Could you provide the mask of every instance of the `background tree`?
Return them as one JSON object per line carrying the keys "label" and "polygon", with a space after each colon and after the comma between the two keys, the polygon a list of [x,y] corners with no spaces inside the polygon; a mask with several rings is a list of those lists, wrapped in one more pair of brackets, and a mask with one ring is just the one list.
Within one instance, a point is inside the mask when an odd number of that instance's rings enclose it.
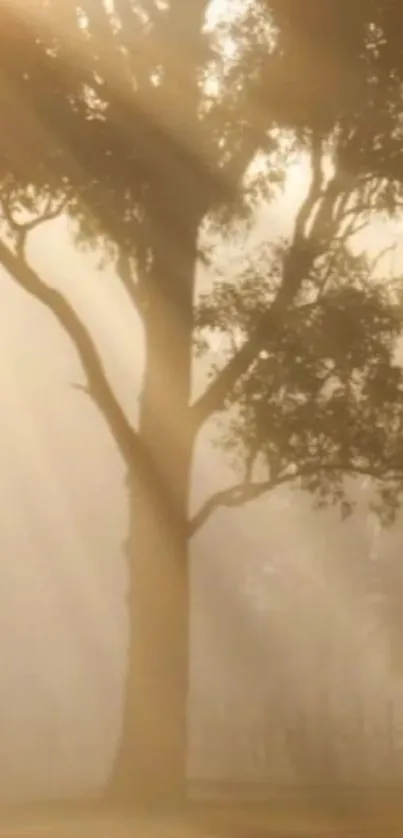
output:
{"label": "background tree", "polygon": [[[374,212],[395,212],[400,202],[400,99],[402,75],[397,4],[368,3],[364,15],[353,2],[262,2],[237,4],[233,17],[212,23],[212,5],[206,0],[160,2],[127,0],[67,2],[37,0],[27,9],[17,2],[1,5],[0,83],[2,119],[0,158],[5,236],[0,245],[0,260],[17,281],[52,311],[74,341],[87,375],[89,393],[103,414],[127,466],[133,522],[128,547],[130,570],[130,654],[123,733],[112,785],[123,794],[173,798],[184,792],[188,664],[188,539],[217,505],[241,503],[287,480],[298,480],[322,497],[345,502],[341,474],[366,472],[384,481],[384,501],[397,501],[400,490],[401,373],[393,354],[400,327],[397,295],[372,282],[366,260],[352,255],[348,243]],[[101,247],[114,264],[132,305],[141,313],[147,350],[138,429],[132,428],[110,386],[91,336],[65,299],[29,268],[23,248],[28,231],[60,210],[60,206],[72,217],[79,242]],[[283,175],[289,149],[305,150],[311,165],[311,186],[298,211],[292,236],[269,257],[262,275],[253,269],[230,289],[220,286],[195,316],[195,283],[203,223],[229,230],[236,217],[252,217],[256,201],[270,196]],[[231,408],[227,437],[247,464],[245,481],[211,499],[189,522],[188,502],[193,449],[198,431],[211,416]],[[220,329],[232,337],[225,363],[196,402],[191,399],[193,340],[200,327]]]}

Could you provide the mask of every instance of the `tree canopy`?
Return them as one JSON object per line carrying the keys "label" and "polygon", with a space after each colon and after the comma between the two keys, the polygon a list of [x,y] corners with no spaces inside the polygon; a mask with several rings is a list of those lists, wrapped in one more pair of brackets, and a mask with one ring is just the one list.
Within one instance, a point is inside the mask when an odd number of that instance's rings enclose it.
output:
{"label": "tree canopy", "polygon": [[[401,15],[399,3],[317,0],[266,0],[238,3],[227,19],[205,0],[190,3],[119,0],[113,2],[37,0],[27,10],[19,3],[1,3],[0,68],[3,122],[0,152],[2,200],[7,231],[21,236],[63,208],[74,220],[77,239],[87,246],[101,246],[114,263],[134,305],[145,314],[154,293],[152,271],[156,242],[167,251],[163,293],[195,326],[219,330],[232,337],[226,362],[190,411],[197,428],[212,414],[228,408],[231,420],[224,443],[241,453],[250,484],[253,465],[269,464],[269,479],[227,496],[227,502],[238,502],[298,473],[306,487],[342,500],[342,471],[365,472],[386,480],[385,498],[400,492],[401,454],[401,371],[395,355],[401,327],[399,286],[372,277],[369,259],[351,250],[359,230],[377,216],[391,217],[399,211],[402,195],[402,48],[398,34]],[[290,155],[299,150],[310,158],[311,182],[308,194],[302,197],[292,236],[267,252],[266,263],[251,264],[244,276],[218,282],[196,312],[185,315],[183,285],[173,271],[192,219],[207,219],[226,238],[241,213],[252,222],[255,207],[281,189]],[[20,269],[20,281],[52,308],[56,297]],[[106,401],[98,381],[96,400],[115,428],[118,406]],[[77,346],[77,332],[58,310]],[[30,216],[27,225],[15,227],[22,212]],[[3,261],[11,269],[13,256],[3,250]]]}

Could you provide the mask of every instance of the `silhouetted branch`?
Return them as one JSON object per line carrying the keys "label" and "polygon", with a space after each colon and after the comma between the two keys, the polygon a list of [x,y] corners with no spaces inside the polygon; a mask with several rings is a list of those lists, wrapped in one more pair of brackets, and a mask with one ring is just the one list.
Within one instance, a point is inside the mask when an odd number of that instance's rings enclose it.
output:
{"label": "silhouetted branch", "polygon": [[321,191],[323,183],[322,158],[323,140],[319,134],[313,132],[311,140],[310,158],[311,164],[312,175],[310,187],[306,198],[303,202],[297,215],[295,226],[295,236],[306,236],[306,225],[321,195]]}
{"label": "silhouetted branch", "polygon": [[47,199],[45,205],[41,213],[28,221],[24,222],[17,221],[11,207],[12,199],[4,186],[0,199],[1,213],[8,226],[15,237],[15,242],[16,252],[22,259],[24,256],[27,238],[28,234],[45,223],[56,219],[63,211],[67,203],[68,199],[67,195],[55,200],[50,194]]}
{"label": "silhouetted branch", "polygon": [[109,383],[94,341],[72,306],[58,290],[48,286],[21,256],[15,254],[4,242],[0,240],[0,262],[16,283],[51,312],[70,338],[80,358],[87,380],[87,391],[101,412],[126,463],[133,465],[133,457],[137,455],[143,456],[141,444],[135,431],[127,419]]}
{"label": "silhouetted branch", "polygon": [[125,462],[130,463],[134,454],[135,432],[126,418],[110,386],[97,349],[88,331],[66,298],[56,289],[49,287],[28,264],[25,258],[26,239],[29,233],[43,224],[59,216],[66,204],[68,195],[57,201],[50,196],[47,200],[43,211],[36,217],[26,222],[17,222],[12,211],[10,197],[4,189],[1,199],[2,214],[15,237],[15,253],[0,240],[0,262],[17,283],[51,311],[72,341],[80,359],[87,378],[87,385],[80,387],[94,402],[100,410],[105,419]]}
{"label": "silhouetted branch", "polygon": [[356,219],[351,219],[339,236],[335,237],[335,246],[328,259],[326,269],[321,280],[317,300],[318,302],[327,290],[329,281],[331,279],[337,264],[338,257],[343,250],[348,244],[349,240],[363,230],[367,226],[367,222],[357,222]]}
{"label": "silhouetted branch", "polygon": [[320,196],[322,183],[320,160],[322,145],[319,140],[314,140],[312,147],[312,180],[310,188],[297,217],[292,242],[285,259],[281,284],[273,304],[259,319],[249,338],[242,347],[232,358],[191,408],[192,419],[195,427],[199,428],[213,413],[222,409],[227,398],[242,375],[248,370],[271,330],[278,322],[294,299],[316,256],[315,248],[310,239],[305,238],[305,226]]}
{"label": "silhouetted branch", "polygon": [[370,260],[369,269],[369,276],[373,277],[379,265],[386,256],[396,253],[397,249],[397,242],[393,242],[393,243],[383,248]]}
{"label": "silhouetted branch", "polygon": [[307,478],[324,473],[343,473],[353,476],[363,476],[375,479],[390,477],[402,477],[403,473],[391,469],[381,473],[376,469],[369,467],[359,467],[351,463],[347,462],[325,466],[310,466],[291,473],[287,473],[264,481],[254,483],[243,481],[228,488],[213,494],[200,508],[191,519],[189,523],[188,534],[190,538],[198,531],[219,508],[234,508],[258,499],[268,492],[287,484],[293,483],[302,478]]}
{"label": "silhouetted branch", "polygon": [[134,305],[139,313],[141,314],[142,308],[142,300],[138,282],[134,279],[132,267],[130,263],[130,257],[121,249],[117,260],[116,267],[118,275],[128,295],[130,300]]}

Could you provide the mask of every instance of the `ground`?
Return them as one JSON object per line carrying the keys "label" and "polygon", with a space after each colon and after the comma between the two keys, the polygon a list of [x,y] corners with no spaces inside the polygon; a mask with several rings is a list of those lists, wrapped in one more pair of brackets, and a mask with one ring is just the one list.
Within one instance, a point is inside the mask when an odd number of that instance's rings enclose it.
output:
{"label": "ground", "polygon": [[173,815],[147,816],[133,813],[125,816],[107,813],[56,814],[39,817],[27,812],[19,817],[16,813],[5,817],[0,827],[0,838],[68,838],[266,838],[337,838],[403,838],[403,795],[398,794],[393,803],[374,798],[346,803],[340,800],[320,805],[300,801],[296,804],[272,801],[271,805],[260,806],[224,805],[211,807],[203,806],[183,814]]}

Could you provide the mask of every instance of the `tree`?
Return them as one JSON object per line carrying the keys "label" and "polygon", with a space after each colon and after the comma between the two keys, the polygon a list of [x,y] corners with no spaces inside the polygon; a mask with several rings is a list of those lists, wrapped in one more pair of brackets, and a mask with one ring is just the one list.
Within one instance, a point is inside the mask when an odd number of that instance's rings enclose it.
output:
{"label": "tree", "polygon": [[[385,500],[398,500],[401,484],[401,372],[393,357],[401,322],[396,289],[371,280],[369,261],[352,253],[349,243],[374,212],[394,213],[401,198],[400,97],[402,78],[397,5],[368,2],[364,16],[357,2],[239,2],[230,21],[211,24],[209,0],[159,2],[151,0],[80,1],[35,0],[28,13],[18,2],[1,4],[0,67],[2,110],[0,165],[5,236],[0,244],[0,261],[20,285],[51,310],[72,339],[87,375],[88,392],[102,412],[127,467],[133,529],[129,537],[130,590],[128,600],[131,622],[126,703],[121,743],[112,785],[123,795],[172,800],[184,794],[188,663],[188,545],[190,537],[218,505],[238,505],[284,482],[298,482],[324,499],[337,500],[347,512],[342,474],[369,474],[381,481]],[[30,229],[62,208],[72,217],[79,242],[101,247],[115,265],[130,302],[143,319],[147,358],[137,430],[131,426],[109,384],[91,336],[60,292],[47,286],[27,263],[23,246]],[[203,224],[231,230],[236,218],[252,218],[256,202],[270,197],[281,182],[290,148],[307,154],[311,168],[311,187],[301,204],[291,238],[269,254],[261,276],[253,265],[239,283],[220,284],[196,311],[195,280]],[[227,410],[227,441],[246,465],[246,479],[209,500],[190,521],[188,503],[193,449],[199,429],[211,416]],[[191,400],[193,337],[214,327],[231,337],[225,364],[196,402]],[[320,74],[314,73],[319,51],[328,57]]]}

